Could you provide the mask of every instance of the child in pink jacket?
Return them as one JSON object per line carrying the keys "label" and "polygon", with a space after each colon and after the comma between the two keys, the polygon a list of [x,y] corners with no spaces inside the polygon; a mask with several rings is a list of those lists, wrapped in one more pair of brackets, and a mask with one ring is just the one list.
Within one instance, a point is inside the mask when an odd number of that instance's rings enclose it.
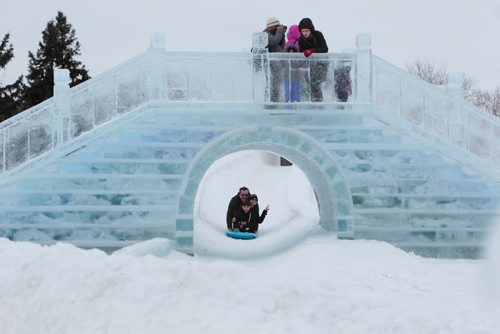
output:
{"label": "child in pink jacket", "polygon": [[[301,90],[301,67],[300,69],[301,61],[299,60],[290,60],[286,67],[287,70],[285,74],[285,102],[300,102]],[[287,34],[287,40],[285,44],[285,52],[298,52],[299,49],[298,40],[301,36],[301,34],[298,25],[293,25],[289,27]]]}

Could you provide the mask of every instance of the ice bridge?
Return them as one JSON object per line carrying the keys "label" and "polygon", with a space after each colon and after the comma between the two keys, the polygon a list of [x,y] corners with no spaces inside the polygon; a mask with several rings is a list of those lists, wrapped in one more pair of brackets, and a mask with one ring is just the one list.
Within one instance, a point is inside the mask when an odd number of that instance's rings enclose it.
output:
{"label": "ice bridge", "polygon": [[[484,239],[498,215],[500,143],[500,124],[499,119],[463,101],[461,74],[452,75],[448,87],[433,86],[371,54],[371,37],[365,33],[357,36],[355,49],[305,58],[301,55],[266,53],[261,35],[255,34],[252,52],[226,53],[166,52],[164,34],[152,34],[150,47],[142,54],[70,90],[67,70],[55,70],[54,97],[0,124],[0,235],[14,240],[28,240],[46,244],[64,240],[82,247],[115,248],[154,237],[171,238],[180,251],[193,253],[193,211],[200,181],[210,165],[225,155],[242,150],[263,150],[285,157],[303,170],[317,196],[321,223],[326,233],[337,233],[339,238],[362,238],[384,240],[422,255],[453,257],[478,257]],[[290,77],[296,69],[302,85],[301,102],[285,103],[281,86],[279,101],[270,101],[272,86]],[[312,68],[319,63],[324,63],[323,102],[312,102],[308,90]],[[337,95],[346,83],[351,85],[352,93],[346,102]]]}

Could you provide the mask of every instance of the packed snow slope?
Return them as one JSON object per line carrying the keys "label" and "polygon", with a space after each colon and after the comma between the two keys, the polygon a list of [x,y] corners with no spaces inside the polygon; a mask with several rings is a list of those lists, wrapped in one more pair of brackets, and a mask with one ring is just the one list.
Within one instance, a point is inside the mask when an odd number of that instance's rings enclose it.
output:
{"label": "packed snow slope", "polygon": [[28,243],[15,243],[0,238],[0,320],[2,333],[201,333],[498,333],[500,329],[488,304],[481,278],[484,271],[483,260],[448,260],[426,259],[411,255],[383,242],[358,240],[354,241],[338,240],[333,235],[323,235],[310,238],[287,252],[273,257],[240,261],[217,258],[192,257],[170,250],[168,240],[154,239],[110,255],[97,250],[82,250],[66,244],[45,247]]}
{"label": "packed snow slope", "polygon": [[[499,317],[499,247],[492,249],[494,255],[482,260],[450,260],[421,258],[382,242],[361,240],[338,240],[334,234],[326,233],[319,227],[313,192],[295,168],[274,166],[262,157],[245,153],[227,157],[213,165],[200,185],[195,232],[196,253],[194,257],[175,252],[171,240],[154,239],[108,254],[98,250],[83,250],[67,244],[49,246],[0,239],[0,334],[63,333],[294,333],[500,333]],[[249,241],[228,239],[223,235],[226,204],[242,184],[258,193],[262,208],[269,203],[272,209],[259,230],[259,238]]]}

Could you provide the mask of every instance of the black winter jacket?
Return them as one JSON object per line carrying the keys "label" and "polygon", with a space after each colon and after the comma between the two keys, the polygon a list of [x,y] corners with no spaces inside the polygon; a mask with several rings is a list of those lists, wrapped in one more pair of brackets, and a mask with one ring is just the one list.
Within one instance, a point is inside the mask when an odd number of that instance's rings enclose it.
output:
{"label": "black winter jacket", "polygon": [[254,233],[258,231],[259,226],[264,220],[266,216],[268,211],[264,209],[259,217],[259,209],[258,204],[251,209],[251,216],[249,228],[250,228],[250,232]]}
{"label": "black winter jacket", "polygon": [[[230,201],[227,212],[226,219],[227,226],[228,230],[232,230],[232,218],[234,217],[236,210],[237,210],[241,207],[242,203],[241,198],[240,200],[239,194],[236,194]],[[258,203],[256,206],[258,212]]]}
{"label": "black winter jacket", "polygon": [[250,232],[250,226],[252,218],[252,209],[245,213],[242,207],[241,206],[236,209],[236,210],[234,214],[235,222],[232,223],[232,225],[233,229],[237,229],[242,232]]}
{"label": "black winter jacket", "polygon": [[259,209],[257,204],[256,206],[252,207],[249,212],[245,213],[241,206],[236,210],[234,216],[236,221],[237,222],[233,223],[233,228],[237,228],[240,232],[247,232],[256,233],[258,230],[259,224],[263,222],[267,214],[267,210],[263,210],[261,216],[259,216]]}
{"label": "black winter jacket", "polygon": [[305,18],[300,21],[299,25],[299,29],[307,28],[311,30],[311,35],[306,39],[301,33],[301,37],[298,40],[299,47],[299,51],[302,52],[307,50],[313,48],[315,49],[317,53],[328,53],[328,47],[325,39],[323,35],[320,31],[315,30],[315,28],[312,22],[309,18]]}

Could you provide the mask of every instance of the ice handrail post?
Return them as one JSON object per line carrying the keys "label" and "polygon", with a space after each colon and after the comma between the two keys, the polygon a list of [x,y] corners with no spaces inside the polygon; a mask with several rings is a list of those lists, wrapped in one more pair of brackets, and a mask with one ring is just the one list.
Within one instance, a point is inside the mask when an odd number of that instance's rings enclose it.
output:
{"label": "ice handrail post", "polygon": [[167,83],[166,74],[166,51],[165,47],[166,45],[165,32],[153,32],[150,37],[150,46],[148,50],[149,57],[150,61],[149,67],[150,87],[150,100],[159,100],[167,97],[163,95],[163,86]]}
{"label": "ice handrail post", "polygon": [[463,148],[467,148],[466,134],[468,129],[466,129],[466,120],[465,111],[463,106],[464,100],[463,88],[464,82],[464,74],[460,72],[453,72],[448,74],[448,83],[447,88],[452,98],[453,108],[449,111],[448,120],[448,136],[453,143],[458,146]]}
{"label": "ice handrail post", "polygon": [[262,103],[268,101],[270,80],[269,57],[268,51],[266,47],[268,44],[268,36],[266,32],[257,32],[252,34],[252,49],[253,87],[253,98],[254,102],[260,102]]}
{"label": "ice handrail post", "polygon": [[53,147],[57,147],[62,145],[64,141],[70,138],[69,134],[70,118],[71,113],[70,92],[70,74],[68,69],[64,69],[54,68],[54,98],[56,114],[55,121],[56,124],[53,125]]}
{"label": "ice handrail post", "polygon": [[356,73],[357,101],[363,103],[372,103],[372,60],[371,39],[371,35],[367,33],[361,33],[356,36],[357,69]]}

